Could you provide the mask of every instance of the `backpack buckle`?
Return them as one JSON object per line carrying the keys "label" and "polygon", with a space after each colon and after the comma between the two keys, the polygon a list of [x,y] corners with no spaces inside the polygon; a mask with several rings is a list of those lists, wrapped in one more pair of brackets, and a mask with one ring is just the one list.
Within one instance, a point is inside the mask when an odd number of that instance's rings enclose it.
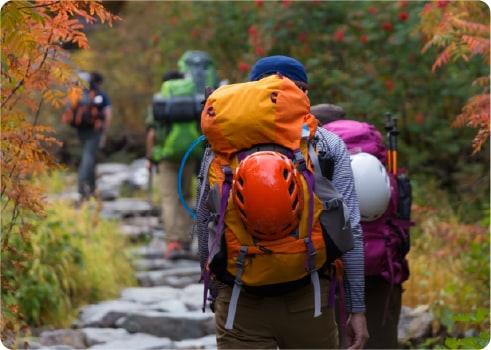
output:
{"label": "backpack buckle", "polygon": [[306,162],[304,157],[300,150],[295,150],[297,151],[294,151],[295,162],[297,166],[298,170],[303,171],[307,169]]}
{"label": "backpack buckle", "polygon": [[224,173],[224,182],[230,183],[230,184],[232,183],[233,173],[231,169],[228,165],[224,165],[222,168],[222,172]]}
{"label": "backpack buckle", "polygon": [[325,201],[323,205],[323,209],[326,210],[338,209],[340,207],[340,203],[341,204],[339,199],[336,198],[328,201]]}

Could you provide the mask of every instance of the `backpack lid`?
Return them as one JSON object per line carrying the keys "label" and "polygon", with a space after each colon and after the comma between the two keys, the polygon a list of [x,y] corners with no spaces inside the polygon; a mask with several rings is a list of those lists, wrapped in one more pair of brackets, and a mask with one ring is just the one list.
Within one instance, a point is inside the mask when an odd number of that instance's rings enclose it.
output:
{"label": "backpack lid", "polygon": [[218,87],[219,83],[218,75],[213,60],[209,54],[203,51],[186,51],[181,57],[178,62],[179,70],[183,73],[191,76],[195,84],[196,92],[200,94],[204,94],[205,88],[208,86],[212,88]]}
{"label": "backpack lid", "polygon": [[319,120],[322,125],[338,120],[342,120],[346,119],[345,116],[345,112],[343,108],[339,106],[325,103],[326,104],[319,104],[311,106],[310,112]]}
{"label": "backpack lid", "polygon": [[257,81],[226,85],[215,90],[208,98],[201,115],[201,129],[218,157],[230,158],[237,151],[247,149],[259,144],[275,143],[291,150],[299,149],[304,125],[308,127],[309,139],[313,138],[318,124],[316,118],[309,113],[310,109],[308,97],[289,79],[279,75],[273,75]]}
{"label": "backpack lid", "polygon": [[179,69],[183,72],[189,72],[189,66],[194,65],[200,65],[206,67],[209,65],[213,65],[213,61],[211,57],[207,52],[201,51],[186,51],[181,57],[178,62]]}
{"label": "backpack lid", "polygon": [[344,141],[350,153],[366,152],[373,155],[379,159],[382,164],[386,165],[386,150],[381,133],[376,129],[374,125],[364,122],[346,119],[344,120],[336,120],[323,125],[323,128],[336,134]]}

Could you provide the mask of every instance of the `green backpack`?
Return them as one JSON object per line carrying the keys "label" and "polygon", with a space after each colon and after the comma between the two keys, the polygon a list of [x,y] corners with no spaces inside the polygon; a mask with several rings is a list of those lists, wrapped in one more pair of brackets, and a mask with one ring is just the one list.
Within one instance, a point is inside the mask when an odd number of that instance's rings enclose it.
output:
{"label": "green backpack", "polygon": [[187,51],[179,58],[178,65],[180,71],[185,74],[191,75],[193,81],[195,82],[196,94],[203,95],[206,87],[210,87],[214,89],[218,88],[220,82],[215,64],[212,58],[207,52],[190,50],[192,51]]}
{"label": "green backpack", "polygon": [[[195,94],[195,85],[191,79],[175,79],[164,82],[159,93],[155,94],[152,101],[153,119],[157,134],[157,142],[153,149],[153,160],[157,162],[163,160],[176,161],[180,161],[189,147],[201,134],[200,127],[200,117],[202,108],[199,97]],[[200,159],[203,153],[203,149],[195,148],[189,156],[190,159]]]}

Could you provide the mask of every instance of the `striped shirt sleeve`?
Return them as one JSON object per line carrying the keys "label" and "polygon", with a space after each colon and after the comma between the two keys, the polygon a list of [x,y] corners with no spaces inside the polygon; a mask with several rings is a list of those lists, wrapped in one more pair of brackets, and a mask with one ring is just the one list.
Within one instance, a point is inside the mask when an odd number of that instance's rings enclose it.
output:
{"label": "striped shirt sleeve", "polygon": [[348,312],[365,312],[364,291],[364,254],[362,232],[360,221],[359,207],[358,198],[355,189],[349,154],[346,145],[339,136],[323,128],[319,127],[316,133],[318,152],[322,151],[330,153],[334,160],[334,169],[332,182],[339,193],[343,196],[350,213],[350,218],[354,240],[354,248],[344,254],[342,258],[345,272],[345,278],[344,283],[346,291]]}

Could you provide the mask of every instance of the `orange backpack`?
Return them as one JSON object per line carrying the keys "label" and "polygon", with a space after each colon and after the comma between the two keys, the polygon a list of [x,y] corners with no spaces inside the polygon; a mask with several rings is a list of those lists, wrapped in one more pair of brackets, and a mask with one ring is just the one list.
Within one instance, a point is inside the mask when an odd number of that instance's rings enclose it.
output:
{"label": "orange backpack", "polygon": [[103,126],[104,117],[102,103],[103,105],[103,98],[97,90],[93,89],[90,90],[75,84],[70,90],[68,94],[68,107],[64,112],[62,116],[62,122],[69,125],[74,128],[83,129],[93,129],[98,130]]}
{"label": "orange backpack", "polygon": [[[327,271],[332,261],[328,255],[320,218],[325,209],[325,202],[320,200],[314,188],[319,175],[314,169],[317,159],[312,143],[318,124],[314,116],[310,114],[310,104],[307,96],[290,80],[278,74],[257,81],[221,86],[208,97],[201,116],[201,129],[211,147],[205,157],[209,162],[206,177],[210,187],[208,202],[212,220],[209,225],[209,255],[204,278],[205,284],[205,302],[210,277],[232,286],[233,290],[229,313],[225,327],[232,328],[237,302],[241,289],[264,295],[275,295],[312,282],[315,290],[315,307],[314,316],[320,315],[320,295],[319,274]],[[233,193],[239,165],[260,152],[270,156],[287,157],[287,162],[292,162],[299,173],[299,186],[304,204],[297,225],[285,236],[270,238],[252,234],[234,200]],[[344,247],[343,252],[352,248],[352,237],[350,226],[347,237],[351,236],[351,243]],[[253,195],[262,196],[261,192]],[[342,224],[345,228],[351,225]]]}

